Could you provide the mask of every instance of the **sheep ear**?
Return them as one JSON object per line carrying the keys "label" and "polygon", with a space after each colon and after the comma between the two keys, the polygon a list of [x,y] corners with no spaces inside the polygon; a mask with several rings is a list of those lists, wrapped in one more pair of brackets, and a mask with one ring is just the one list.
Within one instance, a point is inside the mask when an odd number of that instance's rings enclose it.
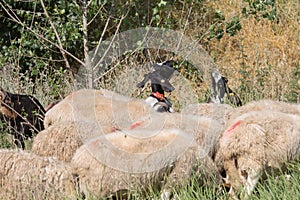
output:
{"label": "sheep ear", "polygon": [[7,95],[7,93],[4,89],[3,91],[3,88],[0,88],[0,100],[4,100]]}

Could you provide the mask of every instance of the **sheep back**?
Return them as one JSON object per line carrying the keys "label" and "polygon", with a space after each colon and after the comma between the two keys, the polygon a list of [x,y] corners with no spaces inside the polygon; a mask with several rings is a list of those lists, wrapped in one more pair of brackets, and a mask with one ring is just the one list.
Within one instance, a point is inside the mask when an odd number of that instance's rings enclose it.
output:
{"label": "sheep back", "polygon": [[220,170],[224,167],[226,174],[234,189],[238,188],[243,184],[249,195],[254,186],[261,175],[266,172],[273,171],[282,170],[286,162],[299,158],[300,150],[300,123],[299,125],[300,116],[298,115],[288,114],[280,112],[264,111],[252,111],[254,112],[249,112],[235,119],[231,126],[226,129],[222,135],[219,142],[220,147],[217,153],[216,163]]}
{"label": "sheep back", "polygon": [[104,126],[109,125],[114,126],[118,129],[131,123],[138,118],[150,112],[151,108],[142,100],[138,100],[130,99],[124,96],[117,94],[112,93],[114,92],[103,90],[79,90],[71,94],[64,99],[47,112],[45,116],[45,128],[58,122],[69,121],[77,121],[88,120],[97,122]]}
{"label": "sheep back", "polygon": [[190,114],[174,113],[158,113],[156,112],[141,118],[131,125],[129,128],[130,129],[140,130],[147,129],[155,131],[159,131],[163,129],[176,128],[181,130],[195,138],[195,140],[201,149],[203,156],[207,155],[212,156],[212,152],[214,151],[214,147],[217,141],[217,139],[221,133],[223,129],[223,125],[220,121],[215,119],[211,117],[202,116]]}
{"label": "sheep back", "polygon": [[2,150],[0,152],[0,186],[1,190],[0,195],[0,199],[54,199],[71,198],[75,199],[76,193],[70,166],[55,159],[51,158],[43,158],[24,151],[14,150]]}
{"label": "sheep back", "polygon": [[147,131],[141,131],[133,130],[126,132],[117,132],[96,138],[89,141],[78,149],[71,162],[75,171],[79,176],[80,188],[84,194],[90,192],[97,196],[104,196],[121,191],[127,191],[140,188],[143,191],[152,188],[161,187],[162,182],[176,165],[176,163],[179,157],[186,161],[193,162],[196,157],[191,151],[196,152],[196,146],[192,137],[188,134],[176,129],[166,129],[159,132]]}
{"label": "sheep back", "polygon": [[100,125],[94,122],[84,121],[79,121],[77,122],[63,122],[57,123],[40,132],[34,139],[31,151],[38,155],[43,156],[51,156],[56,157],[60,160],[70,162],[74,154],[79,147],[87,140],[100,135],[113,131],[111,126],[107,127],[100,126]]}
{"label": "sheep back", "polygon": [[281,112],[285,113],[292,114],[300,115],[300,106],[297,104],[290,103],[272,100],[266,99],[262,100],[256,101],[252,101],[244,105],[245,106],[238,107],[229,112],[227,116],[227,125],[231,125],[235,119],[244,114],[248,112],[255,111],[261,111],[265,110]]}
{"label": "sheep back", "polygon": [[206,103],[202,103],[200,104],[194,104],[188,105],[188,106],[183,108],[181,112],[183,114],[190,114],[194,115],[210,117],[214,119],[219,121],[224,124],[228,114],[234,109],[233,107],[227,104],[222,104]]}

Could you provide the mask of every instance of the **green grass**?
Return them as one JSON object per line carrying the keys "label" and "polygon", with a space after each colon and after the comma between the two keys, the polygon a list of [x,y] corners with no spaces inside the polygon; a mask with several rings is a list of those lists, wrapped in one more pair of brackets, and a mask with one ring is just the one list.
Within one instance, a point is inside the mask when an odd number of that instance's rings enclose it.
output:
{"label": "green grass", "polygon": [[294,199],[300,199],[300,163],[298,162],[293,162],[295,163],[288,164],[287,170],[285,172],[281,172],[280,174],[276,176],[268,175],[267,179],[263,181],[262,181],[257,185],[255,193],[251,196],[251,200],[257,200],[264,199],[268,200],[279,199],[283,200]]}
{"label": "green grass", "polygon": [[14,144],[13,142],[13,138],[12,135],[8,134],[9,133],[9,129],[6,124],[2,121],[0,119],[0,148],[12,148]]}
{"label": "green grass", "polygon": [[[288,164],[287,170],[276,175],[268,175],[265,179],[260,181],[255,189],[254,193],[250,197],[249,199],[254,200],[283,200],[300,199],[300,162],[296,162]],[[204,185],[198,185],[194,180],[193,176],[191,179],[191,183],[173,192],[176,199],[187,199],[185,200],[198,199],[216,199],[225,200],[230,199],[227,194],[226,190],[224,188],[220,188],[217,184],[211,185],[206,184]],[[158,197],[153,199],[159,199],[160,193],[152,195],[152,197]]]}
{"label": "green grass", "polygon": [[[265,179],[260,181],[255,189],[253,193],[249,198],[249,200],[292,200],[300,198],[300,162],[294,162],[289,164],[288,165],[287,170],[276,175],[268,175]],[[189,184],[173,190],[173,198],[180,200],[225,200],[230,199],[225,188],[221,188],[218,184],[209,184],[199,185],[196,180],[195,177],[191,177],[191,180]],[[161,195],[160,191],[156,190],[151,190],[147,195],[143,195],[140,191],[137,190],[130,193],[130,199],[135,200],[146,199],[157,200],[161,199],[160,195]],[[93,200],[97,198],[92,197],[88,197],[87,200]]]}

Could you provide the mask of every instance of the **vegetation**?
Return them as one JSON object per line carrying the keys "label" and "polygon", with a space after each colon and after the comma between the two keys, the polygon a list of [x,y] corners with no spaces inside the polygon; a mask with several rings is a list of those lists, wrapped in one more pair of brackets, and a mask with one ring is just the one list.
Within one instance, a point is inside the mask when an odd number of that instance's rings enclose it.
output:
{"label": "vegetation", "polygon": [[[105,64],[102,71],[93,72],[93,54],[89,53],[100,44],[109,46],[108,38],[112,38],[119,33],[141,27],[153,27],[164,28],[178,31],[191,38],[208,53],[221,73],[228,78],[230,87],[239,95],[244,103],[249,101],[267,98],[298,103],[300,102],[300,71],[299,2],[295,0],[288,1],[278,0],[190,0],[186,1],[156,0],[152,1],[144,0],[129,0],[117,1],[95,0],[82,0],[54,1],[48,0],[26,1],[0,0],[0,86],[12,92],[30,94],[36,97],[45,106],[55,100],[61,99],[80,86],[76,85],[77,75],[81,69],[87,70],[86,86],[97,88],[101,87],[113,90],[133,97],[144,98],[147,94],[148,89],[142,93],[135,87],[137,80],[141,78],[142,74],[136,72],[148,63],[172,59],[178,61],[176,67],[178,74],[173,77],[172,82],[176,89],[169,97],[177,110],[189,103],[202,102],[206,101],[210,86],[206,80],[203,73],[185,57],[180,55],[176,51],[172,52],[166,51],[159,47],[150,49],[145,54],[145,49],[137,47],[133,50],[126,52],[121,56],[113,58],[111,63]],[[270,178],[259,186],[252,198],[257,199],[291,199],[299,194],[299,162],[290,167],[290,177],[288,180],[284,174]],[[190,199],[193,195],[197,198],[222,199],[226,198],[223,192],[205,187],[189,187],[177,192],[180,199]],[[0,148],[10,148],[12,144],[7,125],[0,123]]]}

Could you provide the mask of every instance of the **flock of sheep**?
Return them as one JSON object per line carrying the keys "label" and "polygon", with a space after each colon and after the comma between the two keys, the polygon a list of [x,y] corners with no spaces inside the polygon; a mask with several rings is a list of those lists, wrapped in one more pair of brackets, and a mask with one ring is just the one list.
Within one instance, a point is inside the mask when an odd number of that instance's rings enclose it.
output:
{"label": "flock of sheep", "polygon": [[15,149],[11,150],[0,150],[0,199],[73,199],[92,196],[96,198],[107,197],[114,194],[124,199],[131,190],[139,190],[146,193],[149,189],[157,188],[161,191],[161,199],[171,199],[173,189],[188,183],[191,176],[195,176],[199,184],[220,183],[225,182],[230,189],[229,193],[237,198],[238,191],[242,190],[242,198],[246,198],[254,189],[259,179],[269,171],[283,168],[287,161],[299,159],[300,151],[300,105],[268,100],[252,102],[238,108],[234,108],[226,104],[217,104],[207,103],[190,105],[175,113],[160,113],[155,111],[144,101],[123,96],[107,90],[90,90],[84,89],[72,93],[46,112],[44,120],[44,130],[40,131],[34,139],[31,151]]}

